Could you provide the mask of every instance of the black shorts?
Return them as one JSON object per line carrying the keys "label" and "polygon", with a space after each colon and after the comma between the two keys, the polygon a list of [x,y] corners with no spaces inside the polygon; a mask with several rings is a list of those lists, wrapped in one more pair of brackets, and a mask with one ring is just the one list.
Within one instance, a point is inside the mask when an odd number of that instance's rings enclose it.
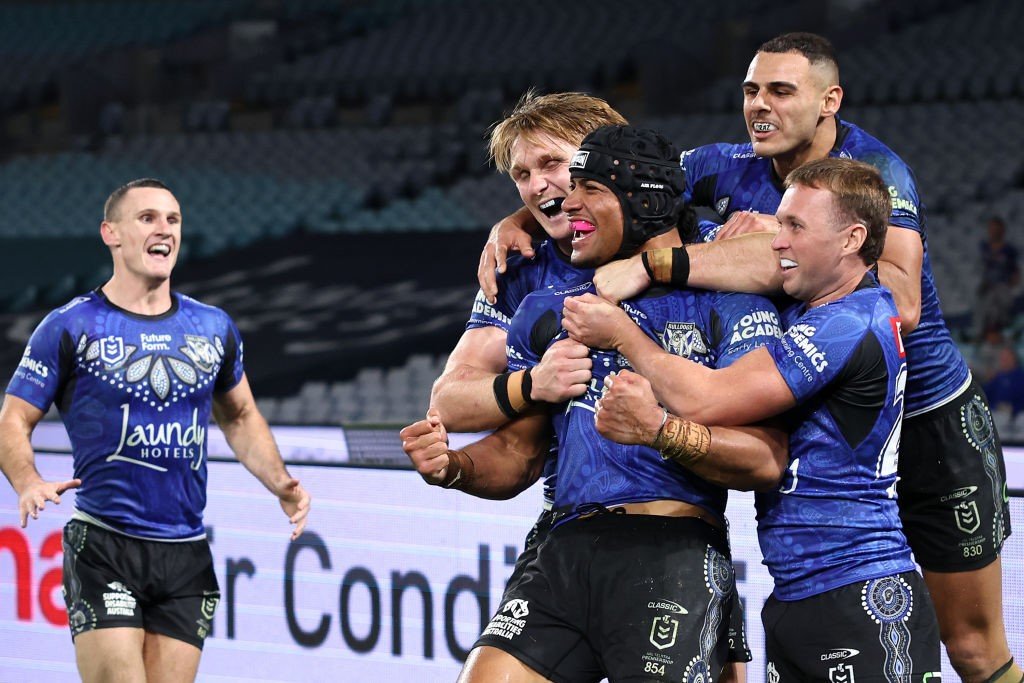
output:
{"label": "black shorts", "polygon": [[938,680],[941,675],[940,642],[938,626],[926,585],[917,571],[856,583],[801,600],[784,602],[769,596],[761,615],[765,630],[767,681],[915,681]]}
{"label": "black shorts", "polygon": [[945,572],[976,570],[988,565],[998,557],[1004,541],[1011,533],[1005,466],[1000,440],[992,420],[986,397],[980,387],[973,382],[959,397],[939,408],[904,420],[900,442],[898,497],[904,532],[919,564],[927,570]]}
{"label": "black shorts", "polygon": [[606,676],[612,681],[661,681],[717,677],[726,659],[728,621],[735,594],[735,579],[724,534],[698,519],[606,513],[574,519],[553,529],[515,580],[510,582],[501,606],[475,646],[494,646],[516,657],[540,674],[557,683],[597,681]]}
{"label": "black shorts", "polygon": [[212,627],[213,618],[220,594],[208,541],[165,542],[144,540],[126,536],[73,519],[65,526],[63,534],[64,565],[63,586],[72,637],[97,628],[128,627],[140,628],[186,642],[200,648]]}

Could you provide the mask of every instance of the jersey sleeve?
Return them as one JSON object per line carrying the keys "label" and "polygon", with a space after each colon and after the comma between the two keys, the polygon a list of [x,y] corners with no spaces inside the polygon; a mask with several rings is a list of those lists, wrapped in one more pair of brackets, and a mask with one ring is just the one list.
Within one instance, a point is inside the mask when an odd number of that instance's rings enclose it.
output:
{"label": "jersey sleeve", "polygon": [[890,225],[922,232],[921,207],[915,177],[909,166],[888,149],[881,149],[864,156],[862,160],[876,167],[879,171],[888,189],[892,208],[889,220]]}
{"label": "jersey sleeve", "polygon": [[782,329],[778,312],[770,300],[760,296],[736,293],[722,293],[717,295],[713,309],[717,319],[714,325],[716,340],[716,367],[721,368],[726,367],[745,354],[757,348],[777,342],[782,337]]}
{"label": "jersey sleeve", "polygon": [[232,320],[227,317],[227,329],[225,334],[222,364],[215,381],[215,391],[222,393],[233,389],[241,380],[244,374],[244,349],[241,334]]}
{"label": "jersey sleeve", "polygon": [[7,393],[21,398],[44,412],[54,403],[67,379],[66,375],[73,353],[71,336],[61,323],[59,315],[55,312],[45,318],[37,327],[31,336],[17,367],[7,387]]}
{"label": "jersey sleeve", "polygon": [[698,239],[702,242],[713,242],[723,225],[710,220],[704,219],[700,219],[698,222]]}
{"label": "jersey sleeve", "polygon": [[683,151],[680,157],[680,164],[685,178],[684,199],[689,203],[696,206],[702,206],[707,205],[706,202],[702,204],[700,200],[695,198],[695,189],[698,185],[699,180],[704,166],[702,148],[700,147]]}
{"label": "jersey sleeve", "polygon": [[547,293],[539,292],[526,297],[514,316],[509,331],[506,344],[506,351],[508,371],[516,371],[533,367],[538,363],[546,350],[556,339],[566,336],[561,326],[561,317],[552,307],[553,298]]}
{"label": "jersey sleeve", "polygon": [[474,300],[472,311],[466,326],[467,330],[490,326],[498,327],[507,333],[512,318],[523,299],[536,288],[530,280],[531,269],[527,267],[531,262],[519,255],[510,258],[506,272],[498,275],[497,280],[498,291],[494,305],[488,302],[482,290],[479,290]]}
{"label": "jersey sleeve", "polygon": [[861,343],[865,335],[870,333],[870,321],[856,311],[826,306],[819,306],[811,310],[796,321],[780,339],[767,347],[780,373],[793,393],[798,403],[803,403],[827,388],[841,374]]}

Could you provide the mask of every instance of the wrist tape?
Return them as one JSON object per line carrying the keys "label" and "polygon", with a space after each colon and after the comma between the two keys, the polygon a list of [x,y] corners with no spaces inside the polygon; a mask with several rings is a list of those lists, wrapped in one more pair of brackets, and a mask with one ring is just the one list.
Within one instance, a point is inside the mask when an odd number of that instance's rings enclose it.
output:
{"label": "wrist tape", "polygon": [[535,402],[530,395],[532,388],[532,378],[529,369],[512,372],[508,372],[497,375],[494,380],[492,387],[495,399],[499,408],[505,416],[511,419],[516,417],[530,405]]}
{"label": "wrist tape", "polygon": [[465,450],[448,450],[449,463],[446,470],[445,478],[440,484],[443,488],[450,489],[463,489],[470,486],[475,476],[475,464],[471,457]]}
{"label": "wrist tape", "polygon": [[661,248],[642,252],[641,256],[643,265],[653,283],[683,287],[687,285],[690,271],[690,264],[689,255],[685,247]]}
{"label": "wrist tape", "polygon": [[710,431],[708,427],[666,413],[666,417],[652,445],[655,449],[659,451],[665,460],[672,460],[684,466],[689,467],[706,457],[710,451],[711,441]]}

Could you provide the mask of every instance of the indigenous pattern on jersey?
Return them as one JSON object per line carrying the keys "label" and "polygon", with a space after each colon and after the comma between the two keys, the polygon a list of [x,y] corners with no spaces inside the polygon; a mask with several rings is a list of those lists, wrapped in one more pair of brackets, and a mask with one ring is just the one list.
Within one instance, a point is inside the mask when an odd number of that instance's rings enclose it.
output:
{"label": "indigenous pattern on jersey", "polygon": [[158,316],[142,316],[118,308],[96,290],[50,313],[35,330],[7,390],[45,412],[55,402],[71,440],[75,476],[83,481],[76,493],[77,509],[112,529],[133,536],[157,539],[185,539],[203,536],[202,514],[206,501],[206,439],[214,392],[224,392],[236,386],[243,376],[242,347],[238,330],[225,312],[173,292],[171,310]]}
{"label": "indigenous pattern on jersey", "polygon": [[[560,444],[557,473],[556,509],[569,511],[589,502],[607,505],[663,499],[678,500],[698,505],[724,517],[726,491],[702,479],[674,463],[664,461],[656,450],[648,447],[619,445],[597,434],[594,421],[595,402],[600,396],[604,380],[611,372],[631,368],[627,360],[615,351],[591,350],[592,378],[586,394],[555,409],[554,427]],[[621,303],[623,309],[644,332],[668,352],[711,367],[724,367],[754,348],[778,339],[781,333],[779,317],[772,304],[762,297],[700,290],[675,290],[653,289],[641,297]],[[535,292],[526,298],[513,319],[508,338],[508,367],[510,371],[534,366],[552,341],[566,336],[560,321],[565,298],[595,291],[592,282],[584,282],[572,287]]]}
{"label": "indigenous pattern on jersey", "polygon": [[799,405],[785,415],[791,424],[789,467],[776,491],[757,494],[758,536],[765,562],[775,581],[775,595],[782,600],[798,600],[852,583],[913,570],[909,547],[901,529],[896,494],[899,437],[903,410],[907,363],[899,332],[898,316],[891,295],[868,274],[855,292],[836,301],[807,310],[789,326],[784,337],[767,348]]}
{"label": "indigenous pattern on jersey", "polygon": [[[924,252],[921,280],[921,312],[918,326],[906,337],[905,342],[911,372],[907,382],[906,411],[908,415],[926,410],[943,403],[966,386],[969,371],[944,322],[934,282],[925,232],[925,222],[912,171],[895,153],[878,140],[855,125],[838,120],[837,140],[829,155],[863,161],[877,167],[889,189],[893,206],[888,224],[919,232]],[[716,143],[682,153],[681,162],[686,174],[686,198],[696,206],[712,207],[724,221],[735,211],[753,210],[773,215],[777,210],[784,190],[773,169],[771,159],[755,156],[750,143],[740,144]],[[713,239],[717,229],[701,225],[703,239]]]}
{"label": "indigenous pattern on jersey", "polygon": [[577,268],[571,264],[568,255],[564,254],[552,240],[546,240],[535,246],[535,258],[528,259],[519,254],[513,254],[508,258],[506,272],[497,276],[498,293],[494,305],[489,303],[481,290],[477,293],[466,329],[493,326],[501,328],[507,333],[511,319],[522,301],[532,292],[551,287],[556,287],[592,277],[593,270]]}

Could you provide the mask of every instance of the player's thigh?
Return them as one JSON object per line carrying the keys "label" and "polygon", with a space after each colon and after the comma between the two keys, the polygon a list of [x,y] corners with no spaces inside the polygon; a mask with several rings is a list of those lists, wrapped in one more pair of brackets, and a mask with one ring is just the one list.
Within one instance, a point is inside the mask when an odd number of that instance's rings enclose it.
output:
{"label": "player's thigh", "polygon": [[1003,639],[1001,560],[996,561],[980,569],[964,572],[936,572],[924,571],[924,576],[932,596],[944,641],[968,637],[974,634],[984,637],[995,636]]}
{"label": "player's thigh", "polygon": [[201,650],[193,644],[165,635],[151,632],[145,632],[143,655],[147,683],[189,683],[195,679],[200,660]]}
{"label": "player's thigh", "polygon": [[611,681],[647,681],[708,680],[718,676],[726,660],[728,627],[735,594],[735,577],[723,533],[698,519],[641,515],[606,515],[589,523],[606,526],[601,535],[602,540],[591,561],[591,594],[588,640],[593,643]]}
{"label": "player's thigh", "polygon": [[784,602],[770,596],[761,614],[766,634],[766,656],[769,676],[774,672],[780,679],[825,681],[846,680],[902,680],[921,681],[938,675],[941,669],[939,634],[930,597],[922,579],[915,571],[855,583],[800,600]]}
{"label": "player's thigh", "polygon": [[83,683],[145,683],[147,679],[143,656],[143,650],[145,633],[142,628],[117,627],[113,628],[99,628],[79,633],[74,639],[77,666]]}
{"label": "player's thigh", "polygon": [[458,678],[456,683],[491,683],[495,681],[501,681],[505,683],[547,683],[549,680],[512,655],[495,647],[487,646],[479,646],[472,650]]}
{"label": "player's thigh", "polygon": [[983,392],[973,383],[965,392],[942,407],[905,420],[901,437],[898,488],[900,512],[905,534],[919,564],[926,569],[937,572],[968,572],[988,566],[997,558],[1005,539],[1011,532],[1008,498],[1005,494],[1006,474],[1001,444]]}

